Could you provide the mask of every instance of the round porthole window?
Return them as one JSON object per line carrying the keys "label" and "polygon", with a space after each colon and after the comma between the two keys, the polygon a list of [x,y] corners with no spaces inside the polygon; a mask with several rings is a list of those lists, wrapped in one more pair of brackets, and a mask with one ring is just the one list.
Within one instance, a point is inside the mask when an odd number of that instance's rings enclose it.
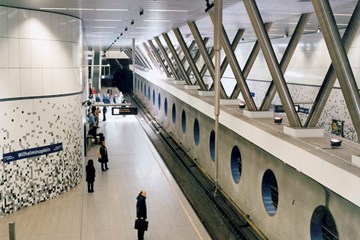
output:
{"label": "round porthole window", "polygon": [[165,98],[164,103],[164,110],[165,116],[167,116],[168,110],[168,103],[167,98]]}
{"label": "round porthole window", "polygon": [[158,97],[158,108],[160,111],[161,107],[161,95],[159,92]]}
{"label": "round porthole window", "polygon": [[153,105],[155,105],[155,97],[156,99],[155,94],[155,90],[153,90]]}
{"label": "round porthole window", "polygon": [[175,102],[172,106],[172,119],[174,125],[176,122],[176,109]]}
{"label": "round porthole window", "polygon": [[264,174],[262,182],[262,193],[263,203],[266,210],[269,215],[270,216],[274,216],[276,212],[278,204],[278,188],[277,181],[274,174],[271,170],[267,170]]}
{"label": "round porthole window", "polygon": [[194,133],[194,141],[197,146],[199,144],[200,136],[200,132],[199,123],[197,119],[195,119],[194,124],[193,135]]}
{"label": "round porthole window", "polygon": [[186,114],[184,110],[182,112],[182,117],[181,115],[182,122],[181,120],[182,124],[182,131],[185,135],[186,131]]}
{"label": "round porthole window", "polygon": [[233,179],[235,183],[239,183],[240,181],[241,174],[242,168],[242,163],[240,151],[238,147],[236,146],[234,146],[231,153],[231,171]]}
{"label": "round porthole window", "polygon": [[215,132],[212,130],[210,134],[209,142],[209,146],[210,156],[213,161],[215,160]]}
{"label": "round porthole window", "polygon": [[335,240],[339,239],[339,237],[335,222],[329,210],[324,206],[318,206],[313,213],[311,220],[311,224],[310,228],[311,234],[311,240],[319,240],[328,239]]}

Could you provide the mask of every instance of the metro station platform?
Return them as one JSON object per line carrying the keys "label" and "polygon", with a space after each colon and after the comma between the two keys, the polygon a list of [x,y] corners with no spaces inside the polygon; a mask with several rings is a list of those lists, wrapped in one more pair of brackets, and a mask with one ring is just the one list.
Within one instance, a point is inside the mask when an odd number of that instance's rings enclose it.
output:
{"label": "metro station platform", "polygon": [[88,159],[93,159],[95,164],[96,176],[94,187],[94,193],[88,193],[85,180],[75,188],[58,197],[18,211],[0,219],[0,239],[5,240],[9,239],[8,232],[8,223],[15,222],[16,240],[106,240],[137,239],[137,233],[134,227],[136,198],[141,189],[147,190],[147,206],[149,229],[145,234],[145,240],[180,239],[199,239],[203,240],[211,239],[166,167],[135,116],[112,116],[108,113],[106,122],[100,121],[100,129],[105,134],[109,157],[108,171],[102,172],[96,156],[100,145],[91,145],[84,162],[85,166]]}

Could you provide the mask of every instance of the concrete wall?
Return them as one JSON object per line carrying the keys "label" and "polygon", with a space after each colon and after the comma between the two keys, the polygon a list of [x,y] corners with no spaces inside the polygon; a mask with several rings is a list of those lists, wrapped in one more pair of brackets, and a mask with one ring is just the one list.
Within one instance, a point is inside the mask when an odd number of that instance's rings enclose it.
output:
{"label": "concrete wall", "polygon": [[[310,227],[313,214],[316,208],[324,205],[334,219],[339,239],[360,239],[360,234],[356,226],[360,225],[360,208],[330,190],[302,173],[293,168],[224,126],[220,126],[219,141],[219,186],[241,210],[250,215],[250,219],[254,222],[269,239],[279,240],[288,239],[311,239]],[[209,142],[210,134],[214,129],[214,120],[194,108],[177,97],[172,95],[157,85],[141,77],[137,76],[134,89],[135,94],[143,103],[150,112],[163,126],[182,146],[194,160],[197,164],[201,166],[211,178],[214,178],[214,162],[210,156]],[[270,216],[264,206],[262,190],[263,179],[265,171],[270,169],[274,174],[278,188],[278,206],[274,215]],[[233,179],[231,171],[231,152],[234,146],[239,147],[242,161],[241,180],[237,184]],[[198,146],[194,142],[193,128],[195,119],[199,120],[200,130],[200,141]],[[186,112],[186,133],[182,131],[182,111]],[[176,122],[174,123],[172,117],[173,103],[176,109]],[[168,106],[166,115],[164,106],[165,98]],[[159,93],[161,98],[160,109],[158,105],[158,99]],[[147,92],[150,86],[150,98]],[[155,100],[153,103],[153,93],[155,93]]]}
{"label": "concrete wall", "polygon": [[83,97],[82,91],[86,86],[87,79],[86,54],[81,20],[68,16],[44,12],[4,7],[0,7],[0,81],[0,157],[4,161],[4,155],[19,151],[25,151],[30,149],[41,148],[56,144],[62,144],[62,150],[57,152],[17,160],[9,162],[0,161],[0,215],[8,214],[22,208],[54,197],[72,188],[82,180],[83,152],[82,148],[83,140],[83,114],[81,104]]}

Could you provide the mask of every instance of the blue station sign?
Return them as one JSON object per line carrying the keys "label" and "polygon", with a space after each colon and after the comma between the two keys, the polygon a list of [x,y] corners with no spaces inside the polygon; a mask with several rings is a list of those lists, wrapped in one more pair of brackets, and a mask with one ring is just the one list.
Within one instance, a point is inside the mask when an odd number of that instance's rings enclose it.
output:
{"label": "blue station sign", "polygon": [[7,153],[3,154],[3,159],[1,160],[5,163],[6,163],[19,160],[22,159],[36,157],[42,155],[50,154],[56,152],[62,151],[63,149],[62,143],[57,143],[59,144],[53,144],[51,145],[34,148],[23,150]]}

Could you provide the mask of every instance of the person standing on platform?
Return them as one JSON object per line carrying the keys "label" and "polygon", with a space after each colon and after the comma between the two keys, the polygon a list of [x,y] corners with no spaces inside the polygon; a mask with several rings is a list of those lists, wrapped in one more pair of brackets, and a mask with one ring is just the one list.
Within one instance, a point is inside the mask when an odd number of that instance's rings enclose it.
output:
{"label": "person standing on platform", "polygon": [[94,192],[94,187],[93,189],[95,178],[95,172],[96,172],[94,167],[93,160],[91,159],[89,159],[86,168],[86,178],[88,190],[89,194],[90,193]]}
{"label": "person standing on platform", "polygon": [[105,145],[105,139],[101,139],[100,142],[101,140],[101,146],[99,151],[100,155],[100,159],[99,160],[101,164],[101,167],[102,171],[105,171],[109,169],[107,165],[108,161],[108,156],[107,149]]}
{"label": "person standing on platform", "polygon": [[103,112],[102,110],[103,114],[103,121],[106,121],[106,117],[107,107],[105,106],[103,106]]}
{"label": "person standing on platform", "polygon": [[[137,197],[136,211],[137,219],[139,220],[143,220],[143,221],[147,219],[147,215],[146,200],[146,191],[142,190]],[[140,228],[138,230],[138,240],[143,240],[144,238],[144,234],[145,230]]]}

